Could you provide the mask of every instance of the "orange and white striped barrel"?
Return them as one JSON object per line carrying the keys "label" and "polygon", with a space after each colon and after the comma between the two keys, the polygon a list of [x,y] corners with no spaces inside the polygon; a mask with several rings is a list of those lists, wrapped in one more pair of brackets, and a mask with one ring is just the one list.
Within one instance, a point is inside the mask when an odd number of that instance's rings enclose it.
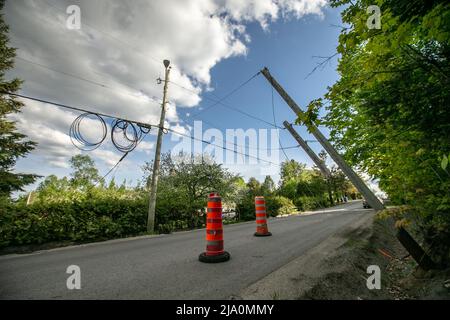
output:
{"label": "orange and white striped barrel", "polygon": [[255,205],[256,219],[257,229],[255,235],[256,236],[269,236],[272,234],[268,231],[267,220],[266,207],[265,200],[263,196],[259,196],[255,197]]}
{"label": "orange and white striped barrel", "polygon": [[207,243],[206,248],[206,255],[210,256],[213,255],[218,255],[224,252],[223,232],[222,217],[222,206],[221,197],[216,193],[211,193],[209,196],[207,208],[206,238]]}
{"label": "orange and white striped barrel", "polygon": [[199,258],[201,262],[221,262],[226,261],[231,257],[224,249],[223,231],[222,216],[222,203],[221,198],[218,193],[213,192],[209,195],[207,207],[206,234],[206,252],[202,253]]}

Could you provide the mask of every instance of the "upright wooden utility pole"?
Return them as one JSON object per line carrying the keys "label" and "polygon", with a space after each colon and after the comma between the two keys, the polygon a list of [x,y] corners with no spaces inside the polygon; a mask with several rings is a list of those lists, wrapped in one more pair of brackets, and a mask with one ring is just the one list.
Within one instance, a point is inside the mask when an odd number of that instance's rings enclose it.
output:
{"label": "upright wooden utility pole", "polygon": [[[316,126],[312,125],[311,128],[311,132],[339,167],[363,196],[364,196],[370,206],[376,210],[380,210],[384,209],[384,205],[382,203],[353,170],[344,160],[331,144],[319,130]],[[281,86],[272,76],[267,68],[265,68],[261,71],[264,76],[280,95],[294,112],[297,115],[304,113],[300,108]]]}
{"label": "upright wooden utility pole", "polygon": [[164,60],[165,72],[164,86],[162,107],[159,127],[156,147],[155,154],[155,160],[154,158],[152,177],[150,193],[149,206],[147,226],[147,231],[150,233],[154,232],[156,202],[156,200],[158,177],[160,169],[160,157],[161,149],[163,134],[163,130],[165,118],[167,96],[168,84],[169,80],[170,68],[170,60]]}

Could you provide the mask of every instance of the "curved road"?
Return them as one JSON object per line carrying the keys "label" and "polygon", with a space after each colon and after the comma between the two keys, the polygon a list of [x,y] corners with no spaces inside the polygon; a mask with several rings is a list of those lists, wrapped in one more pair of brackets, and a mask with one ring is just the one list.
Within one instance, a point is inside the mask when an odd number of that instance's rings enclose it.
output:
{"label": "curved road", "polygon": [[[158,236],[109,241],[105,242],[43,251],[25,255],[9,255],[0,257],[0,299],[228,299],[253,283],[298,257],[346,225],[360,218],[372,210],[363,210],[360,200],[308,215],[269,219],[268,224],[273,237],[254,238],[255,226],[253,222],[224,226],[225,249],[231,254],[231,261],[218,264],[205,264],[198,261],[198,255],[205,250],[205,229]],[[65,273],[68,265],[78,265],[81,270],[81,290],[67,290],[66,281],[70,275]]]}

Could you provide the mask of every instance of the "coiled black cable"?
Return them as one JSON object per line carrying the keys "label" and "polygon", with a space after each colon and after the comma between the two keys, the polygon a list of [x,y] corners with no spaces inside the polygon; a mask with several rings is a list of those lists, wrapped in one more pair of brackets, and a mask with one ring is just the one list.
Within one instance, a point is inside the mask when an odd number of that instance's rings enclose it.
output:
{"label": "coiled black cable", "polygon": [[[150,132],[151,127],[138,124],[124,120],[117,119],[113,121],[111,131],[111,140],[114,146],[120,151],[124,153],[128,153],[134,150],[146,134]],[[120,141],[119,137],[123,138]]]}
{"label": "coiled black cable", "polygon": [[[70,127],[69,134],[71,140],[73,145],[79,149],[83,151],[91,151],[97,149],[104,141],[107,135],[107,126],[105,121],[100,115],[93,113],[86,112],[77,117],[72,123]],[[90,117],[93,117],[100,122],[101,126],[102,133],[100,139],[96,141],[90,141],[85,138],[82,134],[80,126],[83,120]]]}

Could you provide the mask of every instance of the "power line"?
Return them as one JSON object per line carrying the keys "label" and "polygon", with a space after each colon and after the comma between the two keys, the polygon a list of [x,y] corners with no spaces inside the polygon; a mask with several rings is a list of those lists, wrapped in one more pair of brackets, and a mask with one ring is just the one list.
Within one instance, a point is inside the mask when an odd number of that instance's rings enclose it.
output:
{"label": "power line", "polygon": [[106,114],[98,112],[91,111],[86,109],[71,106],[43,99],[41,99],[21,94],[8,92],[6,91],[0,91],[3,94],[7,94],[11,96],[14,96],[22,98],[29,100],[35,101],[52,105],[67,109],[68,109],[85,113],[88,113],[97,115],[109,118],[114,118],[123,121],[135,123],[140,126],[144,128],[151,129],[152,127],[157,128],[159,128],[159,125],[157,125],[149,124],[133,120],[129,120],[121,117],[113,116]]}
{"label": "power line", "polygon": [[[116,88],[114,88],[108,85],[89,79],[63,71],[57,69],[37,62],[26,59],[17,55],[15,59],[21,60],[26,62],[54,72],[62,74],[66,76],[98,86],[104,88],[115,91],[120,91],[128,95],[134,96],[135,97],[139,97],[137,96],[139,95],[133,94],[122,89]],[[145,95],[151,100],[159,104],[162,102],[158,101],[156,97],[152,97]],[[120,84],[124,85],[133,90],[140,92],[140,90],[135,89],[128,85],[122,84],[123,83]]]}
{"label": "power line", "polygon": [[[281,149],[283,148],[267,148],[253,147],[250,146],[246,147],[246,148],[254,150],[260,150],[265,151],[274,150],[283,150]],[[201,121],[207,124],[212,128],[216,128],[219,127],[215,124],[211,122],[207,121],[203,119],[197,118]],[[221,140],[224,142],[228,144],[230,144],[240,148],[244,147],[243,146],[235,143],[236,142],[232,142]],[[295,146],[284,147],[283,149],[291,149],[297,148],[300,146],[298,145],[293,145]],[[182,120],[182,121],[187,123],[187,121]]]}
{"label": "power line", "polygon": [[[91,114],[98,115],[110,118],[115,118],[121,121],[132,122],[136,123],[140,126],[149,128],[158,126],[154,125],[150,125],[139,122],[113,116],[105,114],[99,113],[95,113],[91,111],[84,109],[70,106],[45,100],[14,93],[1,91],[1,93],[22,98],[40,102],[49,104],[64,108],[82,112]],[[131,151],[126,151],[128,152],[124,153],[117,163],[101,178],[104,179],[121,163],[130,152]],[[136,148],[144,138],[146,134],[139,139],[136,146]]]}
{"label": "power line", "polygon": [[[26,99],[43,103],[49,104],[68,109],[85,113],[88,113],[106,117],[109,118],[114,118],[123,121],[135,123],[141,127],[150,129],[153,128],[159,128],[159,125],[149,124],[144,123],[137,121],[119,117],[97,112],[95,112],[85,109],[77,107],[73,107],[65,104],[58,103],[43,99],[32,97],[25,95],[14,93],[3,91],[1,93]],[[171,131],[180,134],[177,132],[172,129],[165,128],[161,128],[166,131]],[[299,146],[290,146],[289,149],[297,148]],[[241,147],[243,146],[233,143],[237,147]],[[261,149],[264,150],[278,150],[276,149]],[[222,140],[223,143],[227,141]],[[232,151],[229,148],[228,150]],[[209,142],[204,142],[207,143]]]}
{"label": "power line", "polygon": [[[271,92],[271,102],[272,106],[273,120],[274,126],[276,126],[276,118],[275,114],[274,99],[274,90],[272,85]],[[281,142],[281,140],[279,132],[277,132],[278,137],[278,141],[280,146],[283,153],[286,158],[287,160],[288,158],[288,157],[283,146]]]}
{"label": "power line", "polygon": [[[83,25],[86,25],[92,29],[97,31],[116,41],[120,42],[133,49],[137,51],[134,52],[136,52],[143,55],[146,59],[149,58],[159,65],[162,59],[157,59],[151,56],[139,52],[138,48],[125,41],[110,34],[98,28],[93,26],[93,25],[86,22],[85,23],[85,19],[83,19]],[[51,2],[47,0],[43,0],[47,3],[47,5],[56,9],[61,12],[65,13],[65,10],[59,7]]]}
{"label": "power line", "polygon": [[[229,97],[243,87],[260,74],[260,71],[234,89],[222,98],[218,100],[205,96],[205,99],[212,101],[213,103],[202,110],[192,115],[194,117],[198,116],[201,113],[208,110],[217,105],[220,105],[226,108],[234,111],[244,115],[248,117],[266,124],[272,127],[283,130],[284,128],[275,125],[263,119],[256,116],[250,114],[235,107],[225,104],[223,101]],[[198,93],[192,90],[181,85],[171,81],[171,83],[191,93],[198,94]]]}
{"label": "power line", "polygon": [[[135,53],[137,53],[147,60],[149,58],[155,63],[159,66],[161,61],[164,59],[158,59],[149,55],[145,51],[145,53],[138,47],[124,40],[112,35],[109,33],[105,31],[93,26],[94,25],[87,23],[84,18],[83,21],[83,25],[86,25],[92,29],[118,42],[120,42],[128,47],[132,48],[133,49]],[[47,0],[43,0],[47,3],[48,6],[52,7],[65,14],[65,10],[59,7],[51,2]],[[181,69],[179,68],[172,64],[172,68],[175,69]]]}
{"label": "power line", "polygon": [[[193,115],[196,116],[200,114],[200,113],[204,112],[218,104],[222,102],[231,96],[245,86],[255,78],[261,73],[259,70],[258,72],[242,83],[235,88],[227,94],[218,100],[215,100],[209,99],[215,102],[211,105],[202,110]],[[180,86],[184,89],[193,92],[193,91],[189,89],[182,86]],[[173,83],[178,86],[180,85]],[[210,99],[207,97],[206,97],[206,98]]]}
{"label": "power line", "polygon": [[[311,197],[313,201],[317,205],[323,210],[324,208],[319,202],[315,200],[315,197],[308,185],[308,183],[306,180],[304,184],[306,186],[307,190]],[[275,125],[276,123],[275,111],[274,102],[274,90],[272,85],[271,92],[271,97],[272,107],[273,119]],[[281,142],[280,136],[278,133],[278,138],[281,149],[282,150],[285,157],[288,162],[291,162],[291,160],[288,156],[285,151],[286,148],[283,148]],[[299,147],[299,146],[300,145],[296,146]]]}
{"label": "power line", "polygon": [[105,88],[109,88],[107,86],[103,84],[86,78],[68,73],[63,71],[58,70],[43,64],[32,61],[24,58],[18,55],[16,55],[15,59],[21,60],[26,62],[49,70],[58,73],[77,79],[92,84]]}
{"label": "power line", "polygon": [[[64,104],[54,102],[42,99],[32,97],[20,94],[3,91],[0,91],[0,93],[6,94],[30,100],[49,104],[64,108],[81,112],[85,113],[89,113],[115,119],[122,121],[134,123],[141,127],[150,129],[152,128],[160,128],[159,125],[147,124],[140,122],[117,117],[102,113],[98,113],[88,110],[82,108],[74,107]],[[221,149],[233,152],[233,153],[243,155],[247,157],[256,159],[260,161],[279,166],[281,165],[267,160],[244,153],[218,145],[214,143],[188,135],[170,128],[161,127],[161,129],[167,132],[171,132],[176,134],[182,136],[198,141],[221,148]]]}
{"label": "power line", "polygon": [[122,156],[116,164],[102,177],[102,180],[104,180],[114,169],[118,167],[118,166],[124,159],[129,153],[130,152],[126,152],[126,153],[122,155]]}
{"label": "power line", "polygon": [[245,153],[239,152],[233,149],[229,149],[223,146],[218,145],[209,141],[208,141],[191,136],[177,131],[170,128],[165,128],[166,130],[174,133],[178,135],[186,137],[196,141],[202,142],[209,145],[215,146],[224,150],[230,151],[236,154],[242,155],[251,158],[271,164],[279,166],[281,166],[280,164],[276,163],[250,155]]}

